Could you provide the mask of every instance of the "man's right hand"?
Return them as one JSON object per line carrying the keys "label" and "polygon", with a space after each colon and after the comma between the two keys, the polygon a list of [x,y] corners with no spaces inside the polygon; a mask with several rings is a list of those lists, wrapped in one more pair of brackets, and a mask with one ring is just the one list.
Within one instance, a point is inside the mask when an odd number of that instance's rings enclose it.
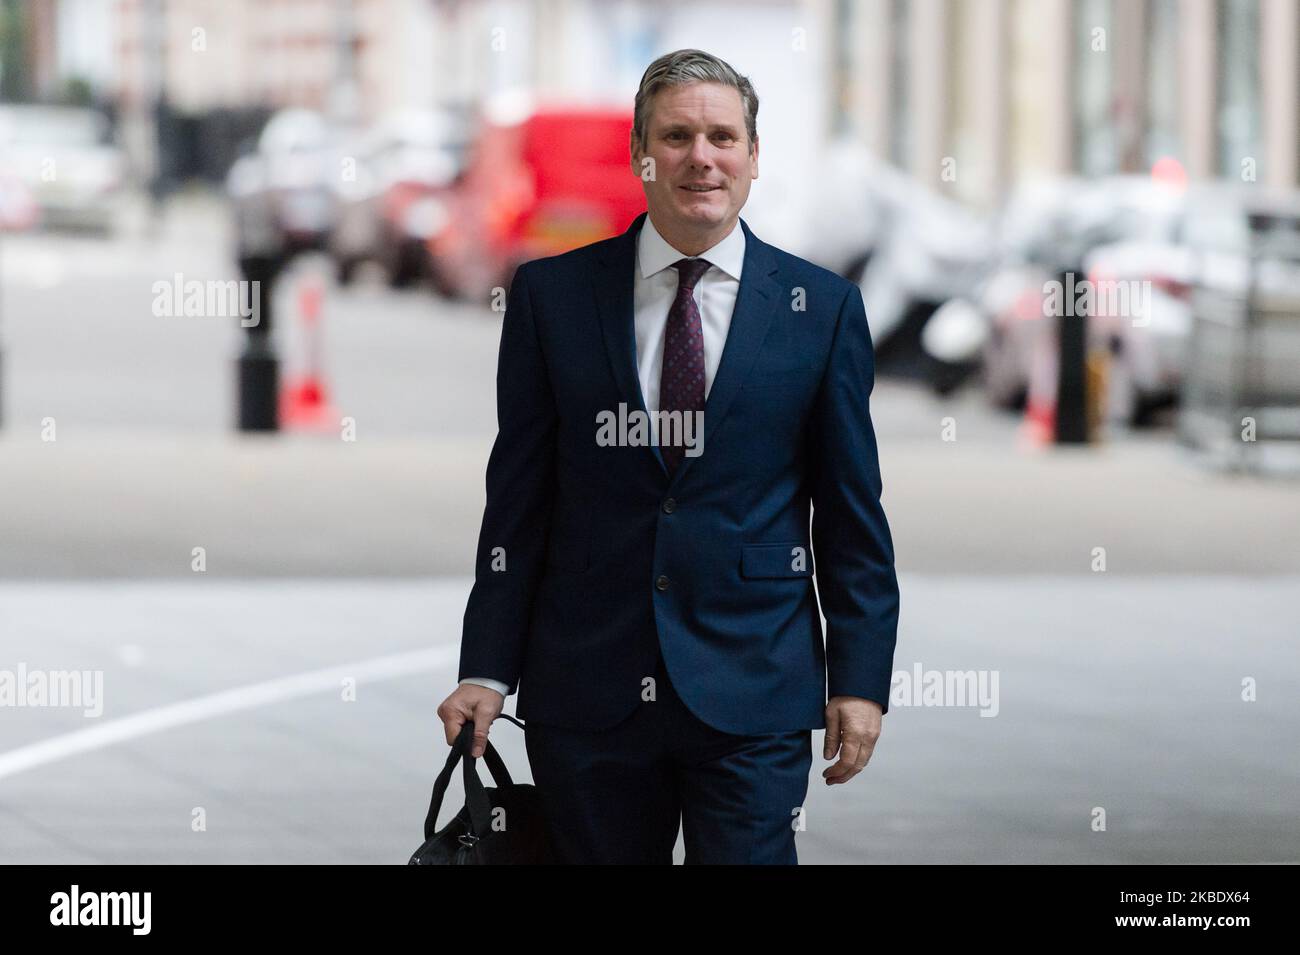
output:
{"label": "man's right hand", "polygon": [[474,734],[471,751],[473,758],[481,757],[485,751],[490,725],[502,711],[505,700],[501,693],[487,687],[467,683],[458,686],[456,690],[441,703],[437,710],[437,714],[444,724],[448,746],[453,746],[464,724],[468,719],[474,723]]}

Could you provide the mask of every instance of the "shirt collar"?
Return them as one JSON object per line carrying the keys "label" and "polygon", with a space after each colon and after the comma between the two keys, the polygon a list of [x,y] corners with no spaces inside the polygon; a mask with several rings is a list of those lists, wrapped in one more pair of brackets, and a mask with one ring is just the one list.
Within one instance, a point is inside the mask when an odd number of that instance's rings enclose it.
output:
{"label": "shirt collar", "polygon": [[[666,241],[655,228],[648,213],[638,236],[638,262],[642,278],[647,278],[671,266],[685,256]],[[738,219],[730,233],[718,243],[698,256],[736,280],[740,280],[745,255],[746,237]]]}

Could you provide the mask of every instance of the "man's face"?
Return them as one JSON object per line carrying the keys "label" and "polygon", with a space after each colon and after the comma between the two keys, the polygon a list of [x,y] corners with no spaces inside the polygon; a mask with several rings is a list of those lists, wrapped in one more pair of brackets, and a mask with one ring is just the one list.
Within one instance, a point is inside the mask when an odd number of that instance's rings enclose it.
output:
{"label": "man's face", "polygon": [[[663,88],[652,98],[646,129],[646,146],[643,152],[634,133],[632,140],[633,171],[642,179],[648,208],[658,228],[683,236],[715,236],[718,240],[729,233],[748,197],[752,180],[758,177],[758,142],[749,145],[740,93],[733,87],[710,82]],[[643,174],[645,157],[653,158],[653,180]]]}

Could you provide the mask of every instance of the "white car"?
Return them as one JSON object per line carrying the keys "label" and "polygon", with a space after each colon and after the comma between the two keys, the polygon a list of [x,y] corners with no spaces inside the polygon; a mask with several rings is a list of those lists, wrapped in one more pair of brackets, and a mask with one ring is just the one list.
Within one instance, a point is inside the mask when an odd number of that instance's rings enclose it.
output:
{"label": "white car", "polygon": [[87,108],[8,104],[0,107],[0,175],[20,182],[38,209],[41,225],[109,232],[114,228],[120,210],[125,184],[126,162],[123,152],[112,143],[110,123],[101,112]]}
{"label": "white car", "polygon": [[[1119,176],[1092,180],[1067,179],[1026,185],[1009,203],[999,225],[1001,263],[984,282],[974,302],[988,323],[982,349],[984,386],[990,401],[999,407],[1018,408],[1031,390],[1044,391],[1043,369],[1054,359],[1056,326],[1048,298],[1059,283],[1064,297],[1074,297],[1085,284],[1107,279],[1146,278],[1145,263],[1133,250],[1141,246],[1177,244],[1186,198],[1183,190],[1140,176]],[[1186,286],[1177,282],[1152,281],[1140,315],[1126,302],[1126,316],[1138,319],[1138,327],[1101,306],[1088,329],[1094,346],[1108,346],[1113,354],[1110,417],[1138,423],[1171,400],[1177,389],[1177,343],[1187,332],[1180,310]]]}
{"label": "white car", "polygon": [[345,172],[340,133],[320,114],[306,109],[286,109],[275,114],[260,133],[255,150],[239,158],[231,167],[226,180],[227,192],[233,203],[238,257],[241,261],[262,259],[284,263],[300,250],[324,249],[337,213],[336,184]]}
{"label": "white car", "polygon": [[[1122,407],[1150,407],[1179,400],[1189,360],[1188,352],[1197,308],[1217,308],[1226,322],[1243,318],[1247,294],[1300,315],[1300,259],[1287,262],[1264,253],[1251,275],[1252,231],[1249,218],[1280,209],[1300,210],[1300,193],[1271,190],[1253,185],[1205,184],[1188,191],[1174,236],[1153,235],[1098,247],[1085,259],[1085,270],[1096,287],[1132,288],[1131,308],[1115,314],[1099,311],[1100,331],[1110,336],[1117,352],[1111,398]],[[1295,364],[1294,351],[1264,348],[1255,372],[1262,382],[1284,381]],[[1113,296],[1112,305],[1123,300]]]}

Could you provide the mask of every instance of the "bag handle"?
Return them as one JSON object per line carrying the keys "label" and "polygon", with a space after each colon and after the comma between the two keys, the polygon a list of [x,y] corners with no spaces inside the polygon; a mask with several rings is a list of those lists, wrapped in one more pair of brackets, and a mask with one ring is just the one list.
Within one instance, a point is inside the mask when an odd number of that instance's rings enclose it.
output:
{"label": "bag handle", "polygon": [[[475,838],[490,830],[492,806],[476,767],[476,759],[471,753],[474,729],[473,720],[466,720],[434,785],[429,809],[425,820],[424,833],[426,841],[435,834],[437,817],[452,773],[457,763],[464,759],[464,787]],[[509,772],[498,752],[488,739],[483,757],[487,763],[491,776],[499,788],[513,785]],[[524,729],[524,724],[503,712],[498,718],[504,718]]]}

